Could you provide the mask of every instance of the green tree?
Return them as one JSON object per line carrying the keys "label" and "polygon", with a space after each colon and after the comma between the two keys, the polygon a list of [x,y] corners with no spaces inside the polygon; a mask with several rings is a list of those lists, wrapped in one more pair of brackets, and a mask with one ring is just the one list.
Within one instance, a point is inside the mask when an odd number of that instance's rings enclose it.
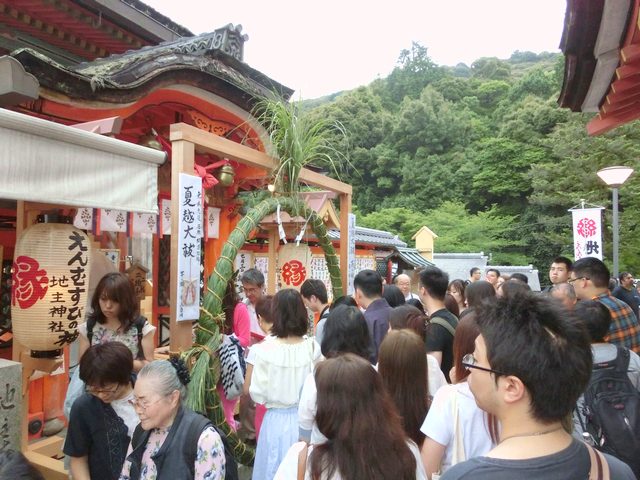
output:
{"label": "green tree", "polygon": [[472,63],[471,67],[472,73],[472,77],[474,77],[492,80],[507,80],[511,75],[511,68],[508,63],[495,57],[483,57]]}

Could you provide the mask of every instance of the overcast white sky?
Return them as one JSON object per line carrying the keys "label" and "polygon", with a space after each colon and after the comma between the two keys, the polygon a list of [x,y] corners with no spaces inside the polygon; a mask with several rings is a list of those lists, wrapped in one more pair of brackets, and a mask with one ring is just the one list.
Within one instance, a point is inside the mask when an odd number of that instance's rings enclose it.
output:
{"label": "overcast white sky", "polygon": [[197,34],[211,31],[229,23],[242,25],[249,39],[245,44],[244,60],[251,66],[296,91],[294,98],[309,99],[370,83],[374,78],[387,76],[395,65],[401,50],[410,48],[412,40],[427,47],[430,58],[439,65],[454,65],[462,61],[468,65],[478,58],[485,56],[509,57],[513,51],[558,51],[563,25],[566,2],[561,0],[393,0],[384,2],[367,0],[326,0],[322,1],[276,0],[215,1],[211,0],[142,0],[147,4]]}

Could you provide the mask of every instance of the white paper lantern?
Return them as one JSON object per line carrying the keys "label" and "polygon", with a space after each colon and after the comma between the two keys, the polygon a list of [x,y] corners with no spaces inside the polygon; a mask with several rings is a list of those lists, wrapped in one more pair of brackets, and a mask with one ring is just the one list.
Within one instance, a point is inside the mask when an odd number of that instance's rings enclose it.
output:
{"label": "white paper lantern", "polygon": [[91,254],[90,241],[86,234],[72,225],[56,223],[40,223],[27,228],[18,239],[15,249],[12,280],[12,322],[15,339],[32,351],[32,356],[46,357],[59,355],[65,345],[73,342],[78,337],[77,326],[83,321],[87,300]]}

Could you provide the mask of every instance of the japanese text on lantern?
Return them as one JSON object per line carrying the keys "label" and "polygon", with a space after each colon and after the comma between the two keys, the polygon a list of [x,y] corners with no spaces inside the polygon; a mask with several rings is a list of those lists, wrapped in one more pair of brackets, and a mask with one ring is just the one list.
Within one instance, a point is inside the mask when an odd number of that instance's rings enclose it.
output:
{"label": "japanese text on lantern", "polygon": [[185,174],[181,174],[179,180],[179,209],[178,216],[179,220],[178,237],[178,265],[177,320],[193,320],[199,318],[200,290],[199,284],[200,276],[201,248],[201,240],[203,233],[202,183],[200,177]]}
{"label": "japanese text on lantern", "polygon": [[[58,334],[58,339],[55,344],[61,346],[67,343],[72,343],[78,336],[77,328],[79,320],[83,318],[84,299],[87,286],[86,268],[88,263],[88,247],[85,243],[87,238],[80,232],[73,231],[69,237],[70,243],[68,247],[68,277],[66,272],[58,277],[54,276],[48,281],[53,293],[49,297],[50,308],[48,312],[50,319],[48,326],[49,331]],[[62,321],[65,317],[67,322]]]}

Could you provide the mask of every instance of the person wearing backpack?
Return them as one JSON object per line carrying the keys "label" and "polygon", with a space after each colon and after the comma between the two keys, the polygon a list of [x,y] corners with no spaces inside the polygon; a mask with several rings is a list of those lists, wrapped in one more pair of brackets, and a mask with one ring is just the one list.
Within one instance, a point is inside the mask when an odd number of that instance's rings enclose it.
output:
{"label": "person wearing backpack", "polygon": [[589,442],[597,448],[618,458],[626,463],[633,469],[635,474],[640,477],[640,357],[632,351],[605,341],[610,328],[611,316],[608,308],[598,301],[580,301],[575,308],[576,314],[585,325],[590,335],[593,360],[593,368],[591,378],[583,395],[579,398],[573,415],[575,436]]}
{"label": "person wearing backpack", "polygon": [[133,434],[119,480],[238,480],[237,465],[223,433],[214,426],[207,417],[191,410],[185,406],[189,373],[183,361],[175,356],[167,360],[158,360],[145,365],[138,375],[134,389],[133,404],[140,421]]}
{"label": "person wearing backpack", "polygon": [[95,289],[91,302],[92,311],[87,317],[87,322],[78,326],[79,336],[79,360],[91,345],[101,344],[112,341],[118,341],[126,345],[132,352],[134,359],[133,371],[138,372],[147,363],[153,360],[154,338],[155,327],[149,324],[145,317],[139,315],[139,304],[132,286],[127,276],[119,272],[111,272],[102,277]]}
{"label": "person wearing backpack", "polygon": [[426,338],[427,352],[436,358],[447,381],[450,382],[450,371],[453,366],[453,340],[458,322],[458,318],[446,308],[444,302],[449,283],[448,274],[436,267],[427,267],[419,274],[419,294],[429,316],[429,323]]}

